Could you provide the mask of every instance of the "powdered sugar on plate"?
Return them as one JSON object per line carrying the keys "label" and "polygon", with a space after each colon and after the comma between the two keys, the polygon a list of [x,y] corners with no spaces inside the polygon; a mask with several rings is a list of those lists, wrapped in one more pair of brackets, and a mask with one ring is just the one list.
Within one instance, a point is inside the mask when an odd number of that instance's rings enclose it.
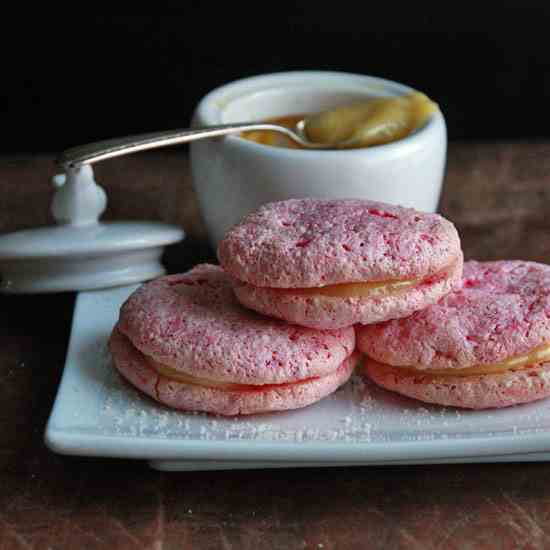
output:
{"label": "powdered sugar on plate", "polygon": [[198,413],[187,413],[169,409],[140,394],[107,365],[104,399],[99,417],[99,426],[102,431],[122,436],[153,438],[176,438],[205,441],[233,441],[306,442],[317,441],[355,443],[375,441],[420,441],[477,436],[488,433],[494,435],[511,431],[515,433],[550,428],[550,402],[527,405],[499,411],[469,411],[440,407],[432,407],[389,393],[357,375],[341,389],[321,402],[301,410],[244,417],[227,418]]}
{"label": "powdered sugar on plate", "polygon": [[324,400],[324,408],[331,410],[341,407],[345,402],[345,414],[327,414],[316,405],[298,411],[229,418],[197,413],[188,413],[169,409],[142,395],[122,379],[112,368],[106,375],[104,399],[99,416],[99,428],[106,433],[113,433],[119,436],[191,439],[205,441],[277,441],[292,442],[325,441],[366,442],[371,439],[371,426],[368,420],[369,396],[363,381],[357,376],[343,388]]}
{"label": "powdered sugar on plate", "polygon": [[498,410],[470,411],[426,405],[386,391],[356,376],[335,393],[316,404],[300,410],[238,418],[226,418],[174,411],[160,405],[141,394],[123,381],[112,367],[106,345],[107,339],[118,315],[118,308],[134,287],[82,293],[78,297],[64,374],[46,432],[46,442],[53,449],[61,453],[158,459],[217,458],[276,460],[306,459],[315,461],[346,460],[357,463],[413,458],[418,461],[448,457],[545,451],[550,448],[550,400]]}

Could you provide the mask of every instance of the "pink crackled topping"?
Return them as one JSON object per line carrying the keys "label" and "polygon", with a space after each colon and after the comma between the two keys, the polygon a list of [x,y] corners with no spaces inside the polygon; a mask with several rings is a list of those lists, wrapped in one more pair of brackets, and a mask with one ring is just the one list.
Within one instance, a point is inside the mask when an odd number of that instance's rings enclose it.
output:
{"label": "pink crackled topping", "polygon": [[294,199],[265,205],[247,217],[230,231],[220,244],[218,252],[220,262],[225,269],[240,281],[259,287],[284,288],[306,288],[352,282],[380,281],[423,277],[440,271],[451,263],[460,255],[460,241],[453,224],[437,214],[421,213],[415,210],[371,201],[354,199],[336,200],[306,199]]}
{"label": "pink crackled topping", "polygon": [[460,289],[444,297],[437,303],[404,319],[358,328],[357,333],[359,349],[381,363],[398,366],[415,366],[422,369],[439,368],[464,368],[501,362],[512,357],[525,354],[542,345],[550,343],[550,266],[534,262],[516,261],[478,262],[470,261],[464,264],[463,283]]}
{"label": "pink crackled topping", "polygon": [[234,296],[231,277],[218,266],[203,264],[184,274],[162,277],[146,284],[133,293],[121,309],[118,328],[138,350],[159,363],[200,378],[239,384],[278,384],[322,376],[335,371],[352,352],[355,346],[355,336],[352,326],[336,330],[315,330],[292,325],[257,314],[241,306]]}

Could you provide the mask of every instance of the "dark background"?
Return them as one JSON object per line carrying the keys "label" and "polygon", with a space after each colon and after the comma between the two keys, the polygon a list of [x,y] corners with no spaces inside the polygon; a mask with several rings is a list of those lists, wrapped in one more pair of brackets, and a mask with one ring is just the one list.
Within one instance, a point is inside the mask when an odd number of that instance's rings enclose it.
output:
{"label": "dark background", "polygon": [[188,126],[195,103],[210,89],[237,78],[269,72],[298,69],[342,70],[379,76],[407,83],[436,99],[446,116],[451,140],[493,140],[549,138],[550,51],[548,2],[514,3],[515,7],[481,3],[433,9],[426,4],[410,4],[406,10],[397,3],[352,9],[349,4],[304,3],[293,10],[284,11],[272,3],[254,3],[245,11],[242,4],[213,4],[190,5],[181,13],[159,16],[75,16],[63,19],[35,14],[32,19],[6,16],[0,25],[2,72],[0,99],[2,118],[0,151],[21,152],[56,151],[71,146],[118,135]]}

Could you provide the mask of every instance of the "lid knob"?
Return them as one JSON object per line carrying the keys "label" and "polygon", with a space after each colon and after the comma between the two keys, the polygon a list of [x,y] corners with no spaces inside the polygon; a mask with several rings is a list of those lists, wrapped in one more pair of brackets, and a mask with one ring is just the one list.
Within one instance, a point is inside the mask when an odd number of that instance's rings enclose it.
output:
{"label": "lid knob", "polygon": [[51,207],[52,214],[57,223],[63,225],[82,226],[95,224],[106,208],[107,200],[104,190],[95,182],[93,170],[90,165],[66,166],[67,173],[54,176],[53,183],[58,189],[54,196]]}

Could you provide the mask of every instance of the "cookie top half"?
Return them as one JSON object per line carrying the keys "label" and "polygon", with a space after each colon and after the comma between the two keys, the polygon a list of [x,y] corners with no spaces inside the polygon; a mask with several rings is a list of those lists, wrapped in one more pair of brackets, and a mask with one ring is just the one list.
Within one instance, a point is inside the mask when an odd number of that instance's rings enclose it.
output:
{"label": "cookie top half", "polygon": [[241,306],[234,297],[231,278],[218,266],[202,264],[183,274],[162,277],[140,287],[122,306],[117,327],[142,353],[159,363],[186,374],[215,381],[249,384],[277,384],[321,376],[335,371],[353,351],[355,344],[355,335],[352,327],[339,330],[316,330],[295,326],[257,314]]}
{"label": "cookie top half", "polygon": [[220,244],[218,251],[219,260],[225,270],[241,281],[260,287],[285,288],[310,288],[345,283],[355,283],[423,277],[439,271],[453,263],[460,254],[460,240],[454,225],[441,216],[383,203],[357,199],[330,200],[318,199],[291,199],[262,206],[229,231]]}
{"label": "cookie top half", "polygon": [[419,369],[442,368],[466,368],[475,366],[496,364],[514,357],[529,354],[542,346],[550,346],[550,266],[534,262],[518,261],[476,262],[470,261],[465,263],[461,288],[441,299],[438,303],[417,312],[408,318],[357,328],[358,348],[377,361],[394,366],[412,366]]}

